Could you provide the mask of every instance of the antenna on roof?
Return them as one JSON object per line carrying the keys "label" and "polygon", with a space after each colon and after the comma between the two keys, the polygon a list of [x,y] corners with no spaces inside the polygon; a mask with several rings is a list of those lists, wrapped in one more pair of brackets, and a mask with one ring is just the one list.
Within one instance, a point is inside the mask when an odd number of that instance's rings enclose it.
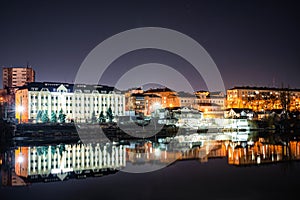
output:
{"label": "antenna on roof", "polygon": [[28,68],[30,68],[29,61],[27,61],[26,66]]}

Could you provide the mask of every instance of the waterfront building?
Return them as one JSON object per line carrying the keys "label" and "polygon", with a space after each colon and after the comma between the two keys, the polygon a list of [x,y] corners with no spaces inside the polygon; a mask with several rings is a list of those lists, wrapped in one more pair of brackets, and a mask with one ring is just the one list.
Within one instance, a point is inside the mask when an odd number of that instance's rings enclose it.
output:
{"label": "waterfront building", "polygon": [[190,108],[197,109],[197,99],[198,99],[196,95],[194,94],[189,93],[181,91],[182,92],[178,92],[178,94],[180,101],[180,105],[181,107],[185,107]]}
{"label": "waterfront building", "polygon": [[185,107],[181,107],[181,108],[171,111],[173,112],[173,116],[178,119],[177,124],[178,127],[189,127],[197,130],[197,129],[201,127],[201,121],[203,117],[203,113],[198,110],[190,108]]}
{"label": "waterfront building", "polygon": [[159,96],[155,94],[145,94],[145,105],[146,111],[145,115],[150,116],[151,114],[152,113],[161,108],[161,104],[162,98]]}
{"label": "waterfront building", "polygon": [[180,105],[180,98],[177,92],[165,87],[166,88],[162,88],[150,89],[144,92],[146,95],[153,94],[159,96],[161,99],[160,107],[163,108],[168,108],[179,107]]}
{"label": "waterfront building", "polygon": [[131,89],[126,92],[125,93],[125,110],[128,112],[134,112],[135,115],[144,116],[150,116],[152,112],[156,110],[161,108],[161,97],[155,94],[150,94],[144,93],[143,89],[138,88],[136,89]]}
{"label": "waterfront building", "polygon": [[125,91],[124,90],[125,98],[125,111],[133,111],[135,108],[135,99],[131,97],[133,96],[131,95],[138,94],[143,94],[144,91],[140,88],[133,88],[129,89]]}
{"label": "waterfront building", "polygon": [[225,107],[225,104],[226,98],[224,93],[222,92],[214,92],[202,91],[199,91],[195,92],[195,94],[198,98],[197,101],[197,103],[205,103],[214,104],[218,106],[222,109],[226,108]]}
{"label": "waterfront building", "polygon": [[125,109],[125,95],[112,87],[100,85],[88,85],[84,84],[76,85],[67,83],[45,82],[34,82],[26,85],[16,91],[15,99],[16,101],[16,118],[21,122],[36,122],[40,112],[46,113],[49,119],[53,113],[57,116],[61,110],[66,116],[66,121],[85,122],[90,122],[94,118],[98,118],[102,110],[105,116],[107,111],[110,107],[114,116],[120,116],[124,115]]}
{"label": "waterfront building", "polygon": [[143,116],[146,111],[145,103],[145,97],[143,93],[132,93],[128,99],[128,106],[129,110],[131,110],[135,112],[135,115],[139,115]]}
{"label": "waterfront building", "polygon": [[300,89],[280,88],[256,87],[235,87],[227,90],[227,108],[247,108],[252,109],[255,111],[261,111],[277,109],[282,109],[292,111],[300,111]]}
{"label": "waterfront building", "polygon": [[202,112],[204,118],[223,118],[224,115],[225,103],[226,98],[223,92],[218,92],[198,91],[193,94],[182,91],[179,92],[173,91],[168,88],[161,88],[151,89],[144,91],[140,88],[128,90],[125,94],[126,98],[126,111],[134,111],[137,115],[150,116],[155,110],[162,109],[167,109],[172,110],[181,107],[185,107],[198,110]]}
{"label": "waterfront building", "polygon": [[197,109],[202,112],[203,112],[203,117],[206,118],[223,118],[224,116],[225,106],[226,98],[224,93],[222,92],[214,92],[202,91],[199,91],[195,92],[195,94],[198,98],[196,99],[197,105],[196,109]]}
{"label": "waterfront building", "polygon": [[144,91],[140,88],[134,88],[136,89],[132,89],[128,90],[125,94],[126,100],[126,111],[134,111],[136,115],[145,116],[149,116],[156,110],[163,108],[172,108],[180,106],[180,101],[177,92],[173,91],[168,88],[163,88],[151,89]]}
{"label": "waterfront building", "polygon": [[250,119],[250,120],[254,119],[256,115],[253,111],[252,109],[242,108],[229,108],[231,109],[226,109],[225,113],[224,111],[224,116],[225,118],[244,119]]}

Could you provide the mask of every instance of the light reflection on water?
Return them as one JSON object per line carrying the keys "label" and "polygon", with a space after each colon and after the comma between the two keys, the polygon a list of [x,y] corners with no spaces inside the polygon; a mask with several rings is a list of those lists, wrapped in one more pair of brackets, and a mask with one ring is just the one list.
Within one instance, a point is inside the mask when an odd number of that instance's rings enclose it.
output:
{"label": "light reflection on water", "polygon": [[201,163],[205,163],[214,158],[226,158],[229,165],[242,166],[256,166],[271,163],[300,160],[300,144],[297,136],[285,137],[275,133],[263,134],[255,132],[229,132],[227,133],[198,133],[186,135],[182,135],[171,138],[161,138],[156,141],[146,140],[138,140],[122,141],[118,143],[94,143],[84,144],[80,142],[76,143],[65,143],[42,145],[30,145],[30,144],[14,146],[1,152],[1,178],[2,186],[22,186],[37,182],[43,182],[64,181],[70,179],[80,179],[90,177],[98,177],[115,173],[120,171],[135,173],[141,173],[153,171],[166,167],[177,161],[188,160],[196,160]]}

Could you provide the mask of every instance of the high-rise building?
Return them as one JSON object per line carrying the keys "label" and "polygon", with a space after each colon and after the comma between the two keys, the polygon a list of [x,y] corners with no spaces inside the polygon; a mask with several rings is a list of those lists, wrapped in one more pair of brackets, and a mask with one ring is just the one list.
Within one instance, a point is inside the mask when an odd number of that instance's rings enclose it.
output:
{"label": "high-rise building", "polygon": [[32,68],[27,66],[28,67],[13,67],[9,68],[5,67],[2,69],[2,76],[3,88],[11,88],[23,86],[25,83],[34,82],[35,80],[35,72]]}
{"label": "high-rise building", "polygon": [[35,72],[32,68],[27,65],[27,67],[3,67],[2,70],[2,80],[4,92],[2,96],[2,101],[6,100],[5,101],[5,106],[4,104],[3,108],[5,111],[3,117],[7,119],[13,119],[15,115],[15,93],[18,88],[28,83],[36,81],[35,80]]}

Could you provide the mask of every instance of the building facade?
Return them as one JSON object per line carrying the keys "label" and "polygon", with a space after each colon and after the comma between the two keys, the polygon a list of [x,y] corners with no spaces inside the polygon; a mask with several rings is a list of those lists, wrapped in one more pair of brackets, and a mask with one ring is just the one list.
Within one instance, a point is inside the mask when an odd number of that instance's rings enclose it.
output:
{"label": "building facade", "polygon": [[202,91],[198,91],[194,93],[197,97],[196,103],[197,101],[197,105],[195,108],[204,113],[204,118],[223,118],[225,109],[226,99],[225,94],[222,92],[214,92]]}
{"label": "building facade", "polygon": [[163,88],[151,89],[144,91],[142,89],[138,88],[136,89],[132,89],[128,90],[125,94],[126,99],[126,103],[125,110],[127,111],[131,111],[135,112],[136,115],[147,116],[151,116],[152,113],[157,110],[161,108],[172,108],[180,106],[180,100],[177,93],[167,88]]}
{"label": "building facade", "polygon": [[162,108],[165,109],[175,109],[181,107],[185,107],[198,110],[203,113],[204,118],[223,118],[224,114],[226,98],[224,92],[217,92],[199,91],[194,93],[194,94],[181,91],[179,92],[173,91],[168,88],[161,88],[151,89],[144,91],[139,88],[126,92],[126,111],[133,110],[137,113],[141,113],[146,116],[150,116],[154,111]]}
{"label": "building facade", "polygon": [[189,127],[198,130],[201,125],[201,120],[203,117],[203,113],[198,110],[186,107],[181,107],[180,109],[174,110],[173,109],[174,117],[178,119],[177,124],[177,126],[182,127]]}
{"label": "building facade", "polygon": [[23,86],[25,83],[34,82],[35,80],[35,72],[32,68],[28,67],[13,67],[9,68],[5,67],[2,70],[2,76],[3,88],[11,88]]}
{"label": "building facade", "polygon": [[14,105],[15,97],[13,93],[10,93],[10,90],[6,88],[7,89],[0,89],[0,119],[1,117],[6,120],[12,120],[15,116],[14,110],[15,111]]}
{"label": "building facade", "polygon": [[198,99],[196,95],[194,94],[189,93],[181,91],[182,92],[178,92],[178,95],[180,99],[180,106],[183,107],[192,108],[197,109],[197,99]]}
{"label": "building facade", "polygon": [[172,90],[168,88],[159,88],[155,89],[150,89],[144,92],[146,95],[153,94],[159,96],[161,99],[160,107],[163,108],[168,108],[179,107],[180,105],[180,99],[177,92]]}
{"label": "building facade", "polygon": [[257,111],[261,111],[279,109],[283,109],[291,111],[300,111],[300,89],[278,88],[256,87],[234,87],[234,88],[227,90],[227,108],[247,108],[252,109],[257,112]]}
{"label": "building facade", "polygon": [[49,120],[54,113],[57,116],[61,109],[66,116],[66,121],[85,122],[90,122],[94,118],[100,116],[101,110],[105,114],[110,107],[114,116],[120,116],[124,115],[125,109],[125,95],[111,87],[98,85],[87,85],[83,84],[79,85],[75,85],[67,83],[39,82],[33,82],[17,90],[15,95],[16,107],[16,118],[21,122],[35,122],[40,111],[47,113]]}
{"label": "building facade", "polygon": [[15,116],[15,91],[20,87],[30,82],[34,82],[35,80],[35,72],[32,68],[28,67],[13,67],[9,68],[5,67],[2,68],[2,78],[3,88],[4,88],[0,93],[0,100],[2,103],[2,110],[4,109],[1,116],[7,120],[13,120]]}

